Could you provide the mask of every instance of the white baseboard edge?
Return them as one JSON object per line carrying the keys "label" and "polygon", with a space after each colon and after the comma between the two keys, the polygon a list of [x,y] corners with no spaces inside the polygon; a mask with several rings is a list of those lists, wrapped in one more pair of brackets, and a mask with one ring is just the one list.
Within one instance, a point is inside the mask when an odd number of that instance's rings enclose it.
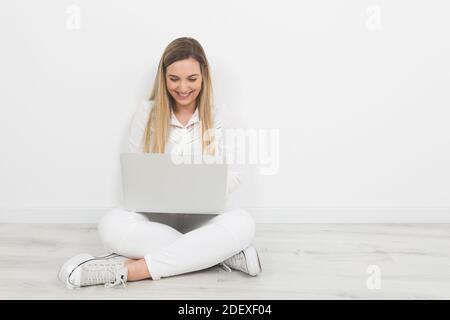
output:
{"label": "white baseboard edge", "polygon": [[[356,207],[250,207],[242,207],[246,210],[251,213],[257,223],[450,223],[450,207]],[[17,206],[15,207],[0,207],[0,223],[97,223],[104,214],[114,207],[33,207]]]}

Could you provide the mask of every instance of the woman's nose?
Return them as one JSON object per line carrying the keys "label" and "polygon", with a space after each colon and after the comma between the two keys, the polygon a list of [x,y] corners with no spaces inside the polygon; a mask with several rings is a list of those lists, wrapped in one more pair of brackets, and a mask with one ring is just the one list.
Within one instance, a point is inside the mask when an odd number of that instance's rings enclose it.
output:
{"label": "woman's nose", "polygon": [[179,87],[179,90],[183,93],[185,93],[189,91],[189,88],[187,83],[184,83],[182,82]]}

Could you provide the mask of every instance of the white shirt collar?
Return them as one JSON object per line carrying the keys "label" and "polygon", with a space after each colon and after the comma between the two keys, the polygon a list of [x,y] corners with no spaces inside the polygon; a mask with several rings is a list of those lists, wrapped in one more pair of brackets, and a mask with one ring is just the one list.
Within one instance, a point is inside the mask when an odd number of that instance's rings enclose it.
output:
{"label": "white shirt collar", "polygon": [[183,126],[176,117],[172,109],[171,110],[171,125],[177,126],[183,128],[189,127],[191,125],[200,121],[199,120],[198,108],[197,106],[194,112],[186,125],[187,126]]}

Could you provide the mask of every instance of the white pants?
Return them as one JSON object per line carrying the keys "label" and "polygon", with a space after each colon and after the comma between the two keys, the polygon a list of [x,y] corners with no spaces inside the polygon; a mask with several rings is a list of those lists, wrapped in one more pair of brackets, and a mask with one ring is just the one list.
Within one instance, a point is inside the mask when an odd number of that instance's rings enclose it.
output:
{"label": "white pants", "polygon": [[140,259],[144,258],[152,279],[157,280],[161,278],[195,271],[211,267],[227,259],[250,245],[255,235],[255,223],[253,217],[246,211],[242,209],[229,209],[219,215],[214,214],[208,215],[156,213],[144,213],[128,211],[119,206],[111,210],[102,217],[98,225],[99,236],[106,250],[110,253],[116,253],[132,259]]}

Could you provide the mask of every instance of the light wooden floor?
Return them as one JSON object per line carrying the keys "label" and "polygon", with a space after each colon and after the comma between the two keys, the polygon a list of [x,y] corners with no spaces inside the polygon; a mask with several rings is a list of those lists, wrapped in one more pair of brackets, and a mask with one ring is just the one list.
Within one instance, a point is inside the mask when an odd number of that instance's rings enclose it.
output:
{"label": "light wooden floor", "polygon": [[[450,224],[381,225],[377,224],[259,224],[254,244],[260,252],[263,271],[258,277],[253,278],[236,271],[229,273],[217,266],[206,270],[162,279],[158,281],[147,280],[128,283],[127,288],[117,287],[110,289],[98,286],[69,290],[57,280],[57,272],[61,264],[72,255],[83,252],[98,254],[104,253],[94,224],[0,224],[0,299],[276,299],[450,299]],[[369,289],[366,281],[371,275],[366,271],[371,264],[379,267],[381,288]]]}

